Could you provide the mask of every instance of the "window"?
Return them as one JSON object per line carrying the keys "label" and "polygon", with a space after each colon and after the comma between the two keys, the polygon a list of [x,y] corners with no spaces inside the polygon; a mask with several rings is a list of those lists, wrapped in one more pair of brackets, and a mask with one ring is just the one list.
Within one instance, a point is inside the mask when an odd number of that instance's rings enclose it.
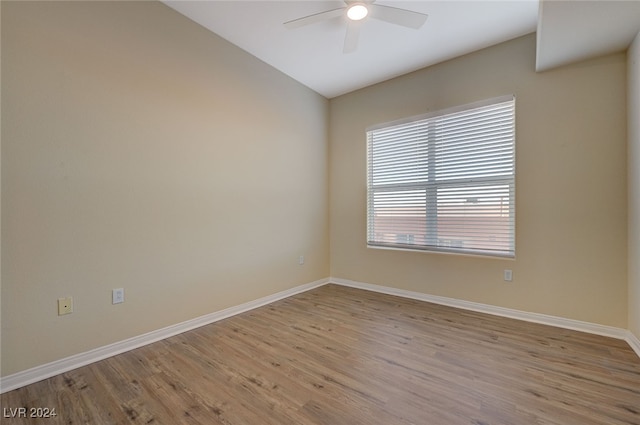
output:
{"label": "window", "polygon": [[373,127],[367,130],[368,246],[452,252],[511,257],[515,256],[515,101],[512,95],[489,100]]}

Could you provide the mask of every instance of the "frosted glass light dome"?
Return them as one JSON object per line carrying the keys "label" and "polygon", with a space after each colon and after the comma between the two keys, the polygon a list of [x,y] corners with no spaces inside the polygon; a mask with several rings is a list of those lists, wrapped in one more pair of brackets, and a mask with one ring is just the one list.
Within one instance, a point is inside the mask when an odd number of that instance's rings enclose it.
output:
{"label": "frosted glass light dome", "polygon": [[347,13],[348,18],[352,20],[357,21],[364,19],[368,14],[368,10],[366,6],[362,4],[358,3],[353,5],[348,8]]}

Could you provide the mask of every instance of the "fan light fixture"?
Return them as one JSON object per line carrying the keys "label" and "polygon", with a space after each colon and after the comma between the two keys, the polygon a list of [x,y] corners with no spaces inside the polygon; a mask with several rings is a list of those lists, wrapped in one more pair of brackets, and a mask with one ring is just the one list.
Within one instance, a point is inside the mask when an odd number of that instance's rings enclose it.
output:
{"label": "fan light fixture", "polygon": [[[340,18],[346,21],[347,26],[343,50],[343,53],[351,53],[355,51],[357,47],[360,29],[363,24],[358,23],[369,16],[372,18],[408,28],[417,29],[421,28],[429,15],[405,9],[388,6],[374,4],[375,0],[344,0],[345,6],[305,16],[285,22],[284,26],[289,29],[293,29],[302,27],[324,21]],[[348,19],[344,19],[345,11]]]}
{"label": "fan light fixture", "polygon": [[365,5],[360,3],[358,3],[349,7],[347,11],[347,17],[354,21],[358,21],[363,19],[367,16],[369,11]]}

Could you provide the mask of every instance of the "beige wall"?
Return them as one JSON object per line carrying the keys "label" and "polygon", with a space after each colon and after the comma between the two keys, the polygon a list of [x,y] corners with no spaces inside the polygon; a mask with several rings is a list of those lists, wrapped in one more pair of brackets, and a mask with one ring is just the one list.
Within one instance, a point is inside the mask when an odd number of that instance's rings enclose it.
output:
{"label": "beige wall", "polygon": [[[1,169],[2,159],[1,161],[2,155],[2,109],[2,102],[0,101],[0,241],[1,243],[2,227],[2,195],[1,197],[2,179],[1,177],[2,173]],[[2,376],[1,370],[2,356],[2,289],[2,249],[0,249],[0,376]],[[2,8],[0,3],[0,45],[1,47],[2,21]],[[0,83],[2,80],[1,76],[2,62],[1,55],[0,53]],[[2,99],[2,87],[1,82],[0,85],[0,100]]]}
{"label": "beige wall", "polygon": [[629,329],[640,339],[640,117],[640,32],[628,51],[628,163],[629,207],[628,211],[629,223],[628,257],[629,275],[628,300],[629,315],[628,319]]}
{"label": "beige wall", "polygon": [[[626,328],[640,334],[640,278],[632,260],[627,287],[627,211],[630,217],[629,260],[637,258],[640,247],[636,217],[640,214],[637,178],[639,147],[629,158],[629,206],[627,210],[625,55],[617,54],[539,74],[534,72],[535,36],[527,36],[331,100],[330,102],[162,5],[154,2],[116,3],[2,2],[1,209],[2,240],[1,261],[2,376],[274,293],[304,283],[331,276]],[[505,94],[517,95],[517,259],[511,260],[366,249],[365,128],[370,125]],[[637,95],[629,97],[629,152],[638,147]],[[629,82],[638,94],[638,40],[629,52]],[[55,313],[57,297],[74,296],[75,313],[60,317]],[[125,287],[126,303],[111,306],[111,288]],[[504,268],[514,270],[514,283],[502,282]],[[301,253],[307,258],[304,267],[296,263]]]}
{"label": "beige wall", "polygon": [[[330,104],[330,168],[331,276],[340,278],[390,286],[408,290],[620,327],[627,328],[626,193],[626,63],[624,54],[612,55],[543,73],[534,73],[535,34],[518,39],[333,99]],[[504,260],[430,253],[404,252],[366,248],[366,150],[365,129],[371,125],[505,94],[515,94],[517,115],[516,260]],[[503,282],[503,269],[513,269],[514,282]]]}
{"label": "beige wall", "polygon": [[[328,185],[327,100],[158,2],[2,2],[2,311],[2,376],[323,278],[328,277]],[[75,313],[57,317],[57,297],[74,296]],[[111,289],[125,287],[126,303],[111,305]],[[307,258],[303,267],[297,264],[301,253]]]}

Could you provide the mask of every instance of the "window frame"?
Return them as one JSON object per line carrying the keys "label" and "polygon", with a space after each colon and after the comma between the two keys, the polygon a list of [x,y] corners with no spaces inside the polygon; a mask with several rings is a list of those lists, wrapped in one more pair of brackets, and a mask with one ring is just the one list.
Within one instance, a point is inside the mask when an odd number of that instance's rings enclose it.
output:
{"label": "window frame", "polygon": [[[516,170],[516,95],[506,95],[401,119],[371,126],[366,129],[367,171],[366,181],[367,189],[367,247],[372,248],[409,250],[414,251],[454,253],[464,255],[476,255],[503,258],[515,258],[516,229],[515,222],[516,210],[515,206]],[[440,180],[435,178],[436,148],[432,145],[438,142],[431,136],[426,137],[426,182],[419,183],[393,184],[386,185],[373,183],[372,134],[398,127],[437,119],[458,114],[462,115],[468,111],[507,103],[510,103],[512,113],[510,127],[512,136],[510,140],[510,155],[505,157],[510,160],[511,173],[507,175],[483,177],[463,177]],[[508,230],[508,249],[474,248],[459,246],[452,246],[453,240],[446,246],[438,238],[438,191],[446,187],[459,188],[472,186],[479,190],[483,188],[508,188],[508,223],[504,228]],[[374,195],[385,191],[412,190],[423,188],[425,200],[424,212],[425,244],[403,243],[399,239],[394,243],[380,240],[373,235]],[[415,241],[412,233],[399,228],[396,237],[403,236],[405,241]]]}

